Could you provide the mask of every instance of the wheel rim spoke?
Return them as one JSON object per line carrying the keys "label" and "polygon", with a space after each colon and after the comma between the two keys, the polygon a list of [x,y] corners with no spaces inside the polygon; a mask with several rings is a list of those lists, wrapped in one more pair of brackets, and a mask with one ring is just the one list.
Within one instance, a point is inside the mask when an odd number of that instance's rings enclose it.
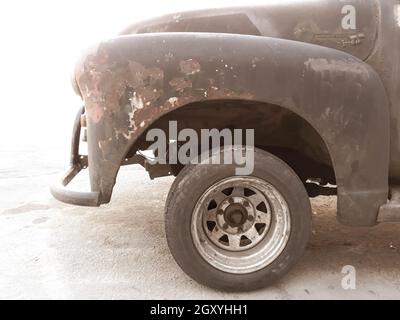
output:
{"label": "wheel rim spoke", "polygon": [[206,211],[205,216],[206,221],[209,221],[216,222],[217,209],[215,207],[214,209],[208,210]]}
{"label": "wheel rim spoke", "polygon": [[254,207],[256,207],[261,203],[266,200],[264,198],[260,193],[257,192],[257,193],[247,197]]}
{"label": "wheel rim spoke", "polygon": [[241,240],[239,235],[230,235],[228,236],[229,242],[229,247],[236,250],[240,248],[240,244]]}
{"label": "wheel rim spoke", "polygon": [[267,213],[260,211],[256,211],[256,222],[258,223],[262,223],[269,224],[271,219],[271,215],[268,213]]}
{"label": "wheel rim spoke", "polygon": [[215,238],[214,239],[218,240],[226,234],[217,226],[215,226],[211,232],[211,236]]}
{"label": "wheel rim spoke", "polygon": [[243,197],[244,195],[244,187],[239,186],[235,186],[231,194],[231,196],[239,197]]}
{"label": "wheel rim spoke", "polygon": [[223,200],[225,200],[227,197],[224,193],[220,192],[215,192],[217,193],[213,194],[212,198],[214,199],[218,206]]}
{"label": "wheel rim spoke", "polygon": [[255,227],[254,226],[244,234],[251,242],[252,240],[252,242],[257,240],[260,236],[260,235]]}

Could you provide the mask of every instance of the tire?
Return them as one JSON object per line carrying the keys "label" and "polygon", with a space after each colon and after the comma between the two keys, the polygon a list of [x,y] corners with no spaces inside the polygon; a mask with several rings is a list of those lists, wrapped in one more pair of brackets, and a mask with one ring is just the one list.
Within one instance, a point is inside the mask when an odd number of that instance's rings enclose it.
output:
{"label": "tire", "polygon": [[173,257],[185,273],[198,282],[212,288],[225,291],[249,291],[266,287],[283,276],[298,260],[304,251],[311,232],[311,210],[309,198],[303,184],[293,170],[285,163],[269,153],[259,149],[254,149],[254,170],[252,176],[235,176],[235,165],[188,165],[179,173],[172,186],[167,199],[165,211],[165,224],[167,241]]}

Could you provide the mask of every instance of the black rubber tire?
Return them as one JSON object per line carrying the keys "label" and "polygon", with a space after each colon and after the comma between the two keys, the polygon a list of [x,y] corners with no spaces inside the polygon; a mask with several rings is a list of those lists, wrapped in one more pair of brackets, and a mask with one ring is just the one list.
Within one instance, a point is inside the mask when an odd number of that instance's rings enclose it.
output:
{"label": "black rubber tire", "polygon": [[247,274],[232,274],[221,271],[215,268],[202,258],[194,245],[191,234],[191,225],[192,213],[199,198],[210,186],[221,180],[235,175],[235,165],[188,165],[178,175],[171,188],[166,202],[165,213],[165,225],[167,241],[171,252],[177,263],[185,273],[198,282],[212,288],[225,291],[247,291],[259,289],[270,285],[287,273],[292,266],[296,263],[303,253],[311,233],[311,208],[309,198],[302,182],[291,168],[281,160],[269,153],[259,149],[255,149],[254,162],[254,171],[252,175],[270,183],[280,192],[287,202],[290,212],[291,232],[285,248],[275,261],[261,270]]}

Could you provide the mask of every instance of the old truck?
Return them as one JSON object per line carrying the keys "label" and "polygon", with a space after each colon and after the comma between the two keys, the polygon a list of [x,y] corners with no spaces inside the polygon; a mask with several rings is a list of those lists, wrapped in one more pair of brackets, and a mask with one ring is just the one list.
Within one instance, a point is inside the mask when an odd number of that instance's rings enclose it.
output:
{"label": "old truck", "polygon": [[[400,70],[400,0],[289,0],[268,2],[264,5],[183,12],[169,15],[134,24],[112,39],[107,39],[87,49],[76,65],[72,80],[73,88],[83,101],[75,122],[72,141],[71,166],[60,183],[50,188],[54,197],[66,203],[85,206],[99,206],[110,201],[119,168],[124,165],[142,164],[153,178],[170,175],[176,176],[168,196],[165,209],[165,229],[169,247],[177,263],[192,278],[210,287],[225,290],[251,290],[269,285],[288,271],[303,253],[310,235],[311,225],[310,197],[321,195],[337,195],[337,218],[344,225],[370,227],[379,223],[400,221]],[[188,128],[198,132],[203,129],[254,129],[254,170],[249,175],[237,175],[234,164],[174,163],[152,163],[146,153],[152,143],[145,138],[151,129],[167,130],[171,120],[181,129]],[[89,169],[91,190],[86,192],[71,191],[66,185],[82,170]],[[79,153],[79,146],[83,130],[88,149],[87,154]],[[223,147],[244,151],[247,145],[232,145]],[[177,142],[170,138],[167,147]]]}

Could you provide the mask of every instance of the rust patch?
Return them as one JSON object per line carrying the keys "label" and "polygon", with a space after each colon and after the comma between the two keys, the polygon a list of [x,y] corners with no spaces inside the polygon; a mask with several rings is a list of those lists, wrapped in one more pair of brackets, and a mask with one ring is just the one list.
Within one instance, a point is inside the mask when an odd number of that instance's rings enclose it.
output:
{"label": "rust patch", "polygon": [[104,48],[100,47],[96,55],[88,55],[77,75],[78,80],[85,102],[88,119],[95,124],[99,123],[103,117],[112,118],[119,123],[118,129],[114,130],[117,140],[120,135],[128,139],[139,126],[135,121],[135,112],[156,102],[163,94],[164,71],[160,68],[156,67],[146,67],[139,63],[134,61],[116,61],[108,56]]}
{"label": "rust patch", "polygon": [[146,87],[141,90],[141,94],[143,101],[146,106],[150,105],[151,103],[157,100],[161,97],[161,94],[162,90],[160,90],[150,87]]}
{"label": "rust patch", "polygon": [[164,77],[164,73],[162,69],[155,67],[147,68],[139,63],[134,61],[129,61],[128,63],[130,74],[129,79],[129,84],[134,88],[142,87],[146,85],[152,86],[162,82]]}
{"label": "rust patch", "polygon": [[238,93],[234,91],[227,88],[220,88],[215,86],[211,86],[207,91],[208,98],[213,99],[229,99],[229,98],[249,100],[253,99],[253,95],[250,93]]}
{"label": "rust patch", "polygon": [[104,46],[100,46],[97,54],[88,56],[85,60],[83,66],[76,76],[84,98],[89,122],[95,124],[102,123],[101,131],[104,136],[98,140],[103,142],[97,146],[102,152],[111,148],[119,139],[122,146],[124,140],[130,140],[137,136],[141,131],[145,130],[146,125],[161,115],[191,103],[211,99],[252,99],[252,94],[234,91],[223,85],[223,80],[208,78],[202,80],[198,78],[201,68],[200,63],[193,59],[181,60],[169,79],[165,79],[164,70],[156,66],[148,67],[136,61],[127,59],[116,59],[107,54]]}
{"label": "rust patch", "polygon": [[201,71],[201,68],[200,63],[192,59],[187,59],[189,60],[181,60],[179,64],[181,72],[186,75],[192,75],[197,73]]}
{"label": "rust patch", "polygon": [[192,88],[192,83],[190,80],[183,77],[178,77],[173,79],[168,83],[178,92],[183,92],[185,89]]}

